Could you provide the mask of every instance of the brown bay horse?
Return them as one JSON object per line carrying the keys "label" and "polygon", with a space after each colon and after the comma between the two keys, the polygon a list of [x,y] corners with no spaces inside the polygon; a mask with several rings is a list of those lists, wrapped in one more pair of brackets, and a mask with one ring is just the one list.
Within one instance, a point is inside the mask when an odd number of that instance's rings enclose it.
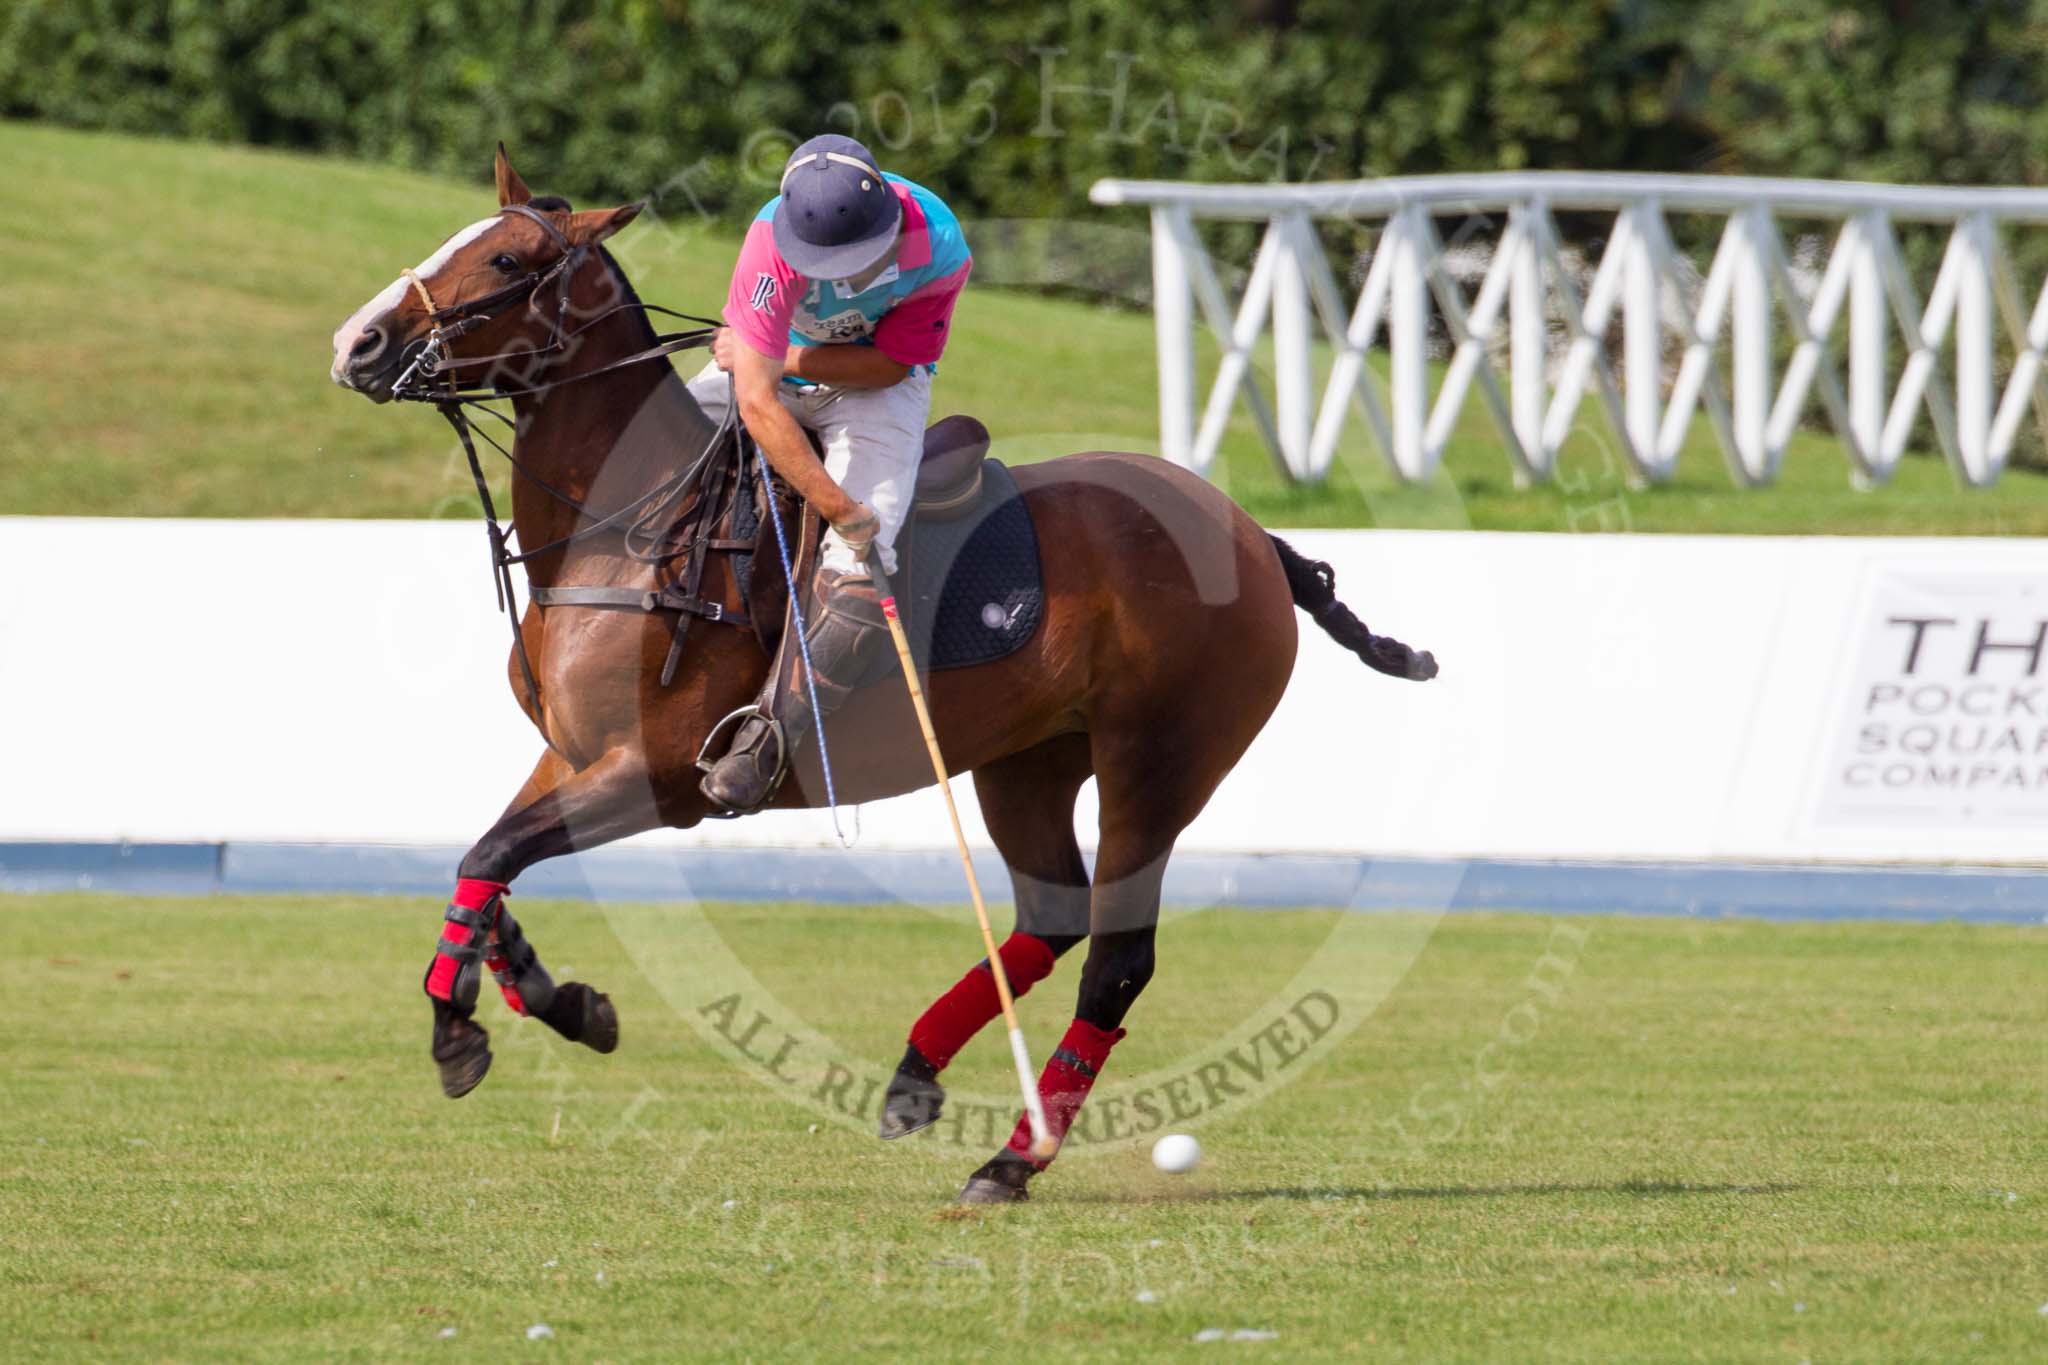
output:
{"label": "brown bay horse", "polygon": [[[1297,606],[1377,671],[1420,680],[1436,672],[1429,656],[1372,633],[1334,597],[1332,574],[1265,532],[1221,490],[1158,457],[1088,451],[1014,470],[1042,548],[1045,618],[1023,648],[995,662],[932,673],[925,689],[949,770],[970,773],[989,834],[1013,876],[1017,927],[999,953],[1019,994],[1050,973],[1057,956],[1086,939],[1074,1021],[1040,1082],[1058,1131],[1065,1130],[1151,974],[1162,874],[1176,840],[1245,751],[1283,695],[1295,661]],[[638,206],[583,212],[531,195],[499,150],[498,212],[465,229],[362,308],[336,334],[332,378],[375,401],[388,401],[426,353],[447,371],[478,356],[514,410],[512,521],[531,587],[651,588],[656,570],[608,517],[666,483],[719,434],[666,358],[616,262],[598,245],[636,216]],[[671,613],[528,605],[521,621],[532,683],[515,650],[507,671],[515,697],[546,743],[530,776],[464,859],[426,987],[434,1009],[432,1052],[451,1098],[474,1088],[490,1062],[486,1032],[471,1014],[482,969],[494,971],[510,1005],[603,1052],[617,1044],[617,1021],[607,998],[581,982],[552,983],[503,900],[511,882],[536,862],[661,827],[687,828],[714,814],[699,791],[696,761],[713,724],[755,697],[771,663],[753,633],[701,624],[689,633],[671,684],[660,683],[677,622]],[[930,786],[934,779],[900,676],[863,687],[834,717],[828,731],[839,800],[864,803]],[[986,962],[968,971],[918,1022],[881,1116],[885,1137],[917,1130],[938,1115],[940,1069],[997,1011]],[[966,1198],[1020,1199],[1036,1164],[1014,1142],[971,1179]],[[1092,881],[1073,829],[1076,796],[1091,775],[1098,782],[1100,826]],[[814,744],[806,746],[773,806],[823,804]],[[700,591],[737,612],[746,605],[725,561],[714,557]],[[771,555],[754,572],[781,573]]]}

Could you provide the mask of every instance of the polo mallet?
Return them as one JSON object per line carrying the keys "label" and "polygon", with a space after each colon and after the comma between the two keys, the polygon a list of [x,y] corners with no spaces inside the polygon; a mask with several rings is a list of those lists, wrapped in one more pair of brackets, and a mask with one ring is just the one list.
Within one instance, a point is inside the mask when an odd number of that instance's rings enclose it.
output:
{"label": "polo mallet", "polygon": [[943,796],[993,976],[1032,1135],[1031,1155],[1039,1161],[1051,1160],[1059,1147],[1058,1140],[1051,1134],[1035,1080],[1030,1055],[1024,1041],[1003,962],[997,950],[984,900],[948,781],[946,769],[894,597],[877,549],[871,541],[864,552],[881,595],[880,602],[940,789]]}

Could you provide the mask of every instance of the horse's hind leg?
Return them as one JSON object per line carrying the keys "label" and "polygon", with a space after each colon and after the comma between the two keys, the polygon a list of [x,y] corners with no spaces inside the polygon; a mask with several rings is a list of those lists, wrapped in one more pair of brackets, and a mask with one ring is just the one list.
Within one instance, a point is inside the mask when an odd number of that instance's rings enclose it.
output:
{"label": "horse's hind leg", "polygon": [[[1156,928],[1164,874],[1175,842],[1249,743],[1270,707],[1253,717],[1222,724],[1211,713],[1190,708],[1170,717],[1130,718],[1094,735],[1093,756],[1100,798],[1100,834],[1090,906],[1089,950],[1081,974],[1074,1018],[1043,1069],[1037,1086],[1053,1137],[1063,1140],[1115,1045],[1125,1036],[1123,1021],[1154,973]],[[962,1203],[1000,1203],[1025,1199],[1027,1182],[1050,1163],[1030,1156],[1032,1133],[1021,1115],[1009,1143],[971,1176],[960,1197]]]}
{"label": "horse's hind leg", "polygon": [[[1020,997],[1051,972],[1056,959],[1088,934],[1089,880],[1073,829],[1075,798],[1092,770],[1087,735],[1064,735],[974,770],[975,789],[986,825],[1011,874],[1017,907],[1014,931],[997,949],[1013,992]],[[879,1131],[888,1140],[922,1130],[937,1119],[945,1096],[937,1077],[962,1047],[1000,1012],[990,963],[984,957],[926,1010],[912,1027],[904,1056],[884,1098]]]}
{"label": "horse's hind leg", "polygon": [[565,1037],[606,1053],[617,1047],[618,1024],[608,997],[581,982],[554,983],[503,901],[513,879],[533,863],[582,847],[591,847],[659,825],[642,759],[633,751],[615,750],[578,774],[552,752],[545,756],[508,810],[463,859],[436,953],[423,984],[435,1012],[431,1049],[446,1095],[459,1099],[483,1080],[491,1061],[487,1032],[473,1017],[483,969],[492,972],[509,1007],[541,1019]]}

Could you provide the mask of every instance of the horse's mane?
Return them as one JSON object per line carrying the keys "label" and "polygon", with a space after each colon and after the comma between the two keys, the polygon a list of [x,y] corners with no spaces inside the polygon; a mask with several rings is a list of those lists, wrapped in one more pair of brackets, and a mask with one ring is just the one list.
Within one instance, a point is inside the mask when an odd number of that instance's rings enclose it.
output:
{"label": "horse's mane", "polygon": [[634,320],[641,335],[639,343],[643,349],[657,345],[658,334],[651,322],[634,285],[607,248],[599,246],[596,252],[616,280],[625,302],[631,306],[627,314]]}
{"label": "horse's mane", "polygon": [[[633,317],[641,334],[639,344],[643,349],[657,344],[657,331],[648,320],[643,301],[626,273],[608,249],[600,245],[597,249],[597,254],[618,284],[624,302],[629,305],[625,315]],[[574,212],[569,199],[555,195],[538,195],[528,200],[528,206],[540,212]]]}

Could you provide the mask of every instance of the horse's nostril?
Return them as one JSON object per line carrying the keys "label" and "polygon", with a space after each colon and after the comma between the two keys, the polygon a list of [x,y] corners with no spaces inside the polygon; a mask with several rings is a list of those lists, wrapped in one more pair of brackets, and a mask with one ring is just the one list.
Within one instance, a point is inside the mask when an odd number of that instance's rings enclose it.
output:
{"label": "horse's nostril", "polygon": [[381,350],[384,344],[384,336],[378,328],[365,328],[357,343],[352,347],[351,356],[361,358]]}

